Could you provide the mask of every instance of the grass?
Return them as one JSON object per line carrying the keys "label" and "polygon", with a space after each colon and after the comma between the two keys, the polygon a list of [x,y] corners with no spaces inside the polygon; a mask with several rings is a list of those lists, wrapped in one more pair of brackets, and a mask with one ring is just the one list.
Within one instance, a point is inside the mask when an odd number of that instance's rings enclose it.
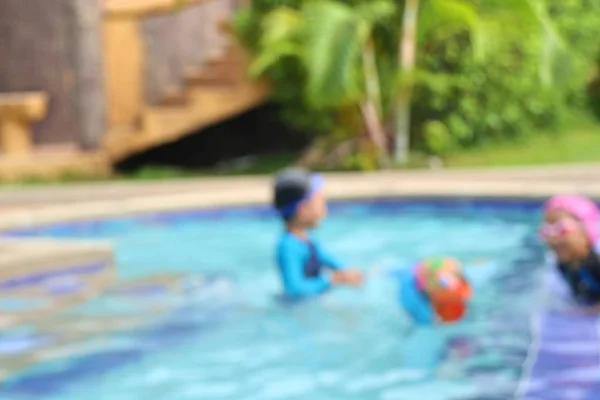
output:
{"label": "grass", "polygon": [[600,162],[600,123],[585,118],[575,123],[573,128],[560,133],[535,135],[527,138],[517,143],[510,143],[496,144],[487,148],[460,151],[446,158],[445,162],[448,167],[464,167],[505,166],[526,166],[552,164],[571,163]]}
{"label": "grass", "polygon": [[206,169],[194,170],[184,170],[176,167],[154,166],[147,166],[133,173],[123,175],[117,178],[125,180],[153,180],[172,179],[196,177],[203,177],[249,175],[270,174],[294,163],[296,159],[297,155],[293,154],[274,154],[257,157],[253,162],[246,165],[230,165],[225,168]]}
{"label": "grass", "polygon": [[153,165],[146,166],[134,172],[115,175],[113,176],[100,176],[70,172],[52,179],[36,176],[22,178],[20,181],[13,183],[0,183],[3,188],[71,183],[111,182],[118,181],[146,181],[169,180],[204,177],[270,174],[294,163],[297,156],[296,154],[275,154],[258,157],[253,163],[243,166],[229,165],[224,168],[218,169],[201,169],[195,170],[176,167]]}
{"label": "grass", "polygon": [[[585,116],[576,119],[570,124],[571,128],[560,133],[551,133],[532,135],[518,142],[494,144],[484,148],[457,151],[445,158],[445,165],[450,168],[474,168],[492,166],[525,166],[567,163],[600,162],[600,123]],[[50,181],[38,178],[24,179],[15,186],[74,182],[113,181],[117,180],[134,181],[146,181],[215,176],[270,174],[293,163],[298,154],[276,154],[260,156],[247,163],[230,163],[223,168],[199,170],[186,170],[174,167],[154,166],[147,166],[135,172],[111,177],[93,177],[75,174],[69,174],[54,181]],[[415,154],[408,168],[427,168],[427,159],[423,155]]]}

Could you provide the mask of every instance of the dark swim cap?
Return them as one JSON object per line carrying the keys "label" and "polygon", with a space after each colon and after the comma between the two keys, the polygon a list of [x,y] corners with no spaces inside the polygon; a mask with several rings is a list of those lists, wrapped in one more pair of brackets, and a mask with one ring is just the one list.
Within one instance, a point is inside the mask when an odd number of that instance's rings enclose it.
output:
{"label": "dark swim cap", "polygon": [[310,198],[313,194],[321,189],[324,184],[324,180],[322,176],[318,174],[312,174],[308,171],[298,168],[292,168],[281,171],[276,177],[274,184],[274,197],[273,202],[275,207],[283,217],[288,218],[293,216],[301,202]]}

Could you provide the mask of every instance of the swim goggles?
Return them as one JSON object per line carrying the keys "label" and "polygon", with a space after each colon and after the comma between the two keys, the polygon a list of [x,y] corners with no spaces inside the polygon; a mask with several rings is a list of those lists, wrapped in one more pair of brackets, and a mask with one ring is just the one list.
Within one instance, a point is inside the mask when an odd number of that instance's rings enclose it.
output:
{"label": "swim goggles", "polygon": [[539,233],[540,237],[545,240],[552,239],[560,237],[564,237],[573,233],[580,229],[581,229],[581,224],[573,218],[563,218],[553,223],[545,223],[540,226]]}

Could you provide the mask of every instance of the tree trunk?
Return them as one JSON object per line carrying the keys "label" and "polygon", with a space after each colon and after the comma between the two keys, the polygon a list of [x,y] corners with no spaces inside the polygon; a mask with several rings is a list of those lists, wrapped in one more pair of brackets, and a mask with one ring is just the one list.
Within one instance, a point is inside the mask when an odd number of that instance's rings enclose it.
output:
{"label": "tree trunk", "polygon": [[417,22],[417,18],[419,7],[419,0],[406,0],[404,8],[403,25],[402,36],[400,41],[399,60],[401,75],[400,89],[396,100],[395,115],[396,122],[395,137],[395,159],[398,164],[405,164],[408,162],[410,138],[411,110],[411,106],[413,83],[413,73],[415,65]]}
{"label": "tree trunk", "polygon": [[379,76],[377,67],[373,41],[370,37],[363,48],[362,55],[364,76],[367,98],[371,100],[374,104],[379,117],[382,118],[382,102]]}
{"label": "tree trunk", "polygon": [[378,150],[379,156],[379,165],[385,168],[389,167],[389,159],[387,151],[387,146],[385,132],[375,106],[372,101],[367,100],[360,104],[360,108],[368,135],[371,141],[374,143]]}
{"label": "tree trunk", "polygon": [[367,132],[369,137],[379,150],[379,161],[381,165],[387,167],[389,163],[387,139],[385,131],[382,122],[382,103],[380,85],[374,49],[373,44],[370,38],[363,48],[362,56],[363,62],[363,70],[366,89],[366,100],[360,106],[361,111]]}

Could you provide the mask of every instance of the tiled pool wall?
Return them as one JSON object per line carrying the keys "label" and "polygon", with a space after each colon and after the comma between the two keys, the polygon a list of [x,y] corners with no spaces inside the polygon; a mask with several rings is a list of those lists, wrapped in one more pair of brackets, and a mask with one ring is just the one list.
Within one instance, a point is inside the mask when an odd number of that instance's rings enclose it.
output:
{"label": "tiled pool wall", "polygon": [[[233,206],[186,209],[174,211],[148,212],[129,215],[97,219],[67,221],[48,224],[43,224],[5,230],[0,234],[5,237],[15,238],[24,237],[54,237],[66,234],[75,234],[78,230],[91,228],[106,224],[153,223],[167,224],[184,220],[197,219],[216,220],[230,218],[276,218],[276,213],[271,207],[263,205],[252,205],[250,206]],[[467,210],[475,208],[479,211],[486,211],[493,212],[499,209],[508,210],[537,212],[541,209],[542,199],[494,198],[483,198],[439,197],[407,198],[385,198],[367,199],[335,200],[329,202],[329,206],[332,213],[357,204],[363,205],[374,212],[389,212],[418,207],[424,209],[456,211]]]}

